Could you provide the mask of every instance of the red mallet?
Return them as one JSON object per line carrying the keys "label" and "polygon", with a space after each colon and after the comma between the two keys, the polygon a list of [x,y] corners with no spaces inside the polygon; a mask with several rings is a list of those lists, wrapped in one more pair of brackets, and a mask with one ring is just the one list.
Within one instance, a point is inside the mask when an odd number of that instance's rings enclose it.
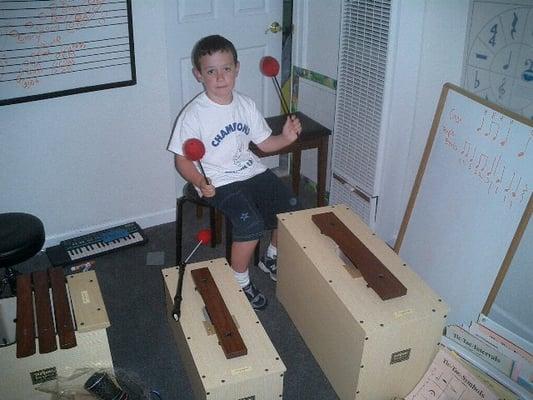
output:
{"label": "red mallet", "polygon": [[207,244],[211,241],[211,230],[209,229],[203,229],[198,232],[196,237],[198,241],[202,244],[206,245]]}
{"label": "red mallet", "polygon": [[186,140],[183,144],[183,152],[186,158],[191,161],[198,161],[201,171],[205,179],[207,184],[209,184],[209,182],[202,165],[200,161],[205,154],[205,149],[204,144],[200,140],[195,138],[191,138]]}
{"label": "red mallet", "polygon": [[183,145],[183,151],[187,159],[192,161],[196,161],[200,160],[205,154],[205,148],[203,142],[198,139],[192,138],[185,141]]}
{"label": "red mallet", "polygon": [[260,61],[260,67],[262,74],[268,77],[275,77],[278,75],[280,68],[278,61],[274,58],[270,56],[264,56]]}
{"label": "red mallet", "polygon": [[282,94],[281,88],[277,78],[280,68],[278,61],[274,57],[268,56],[264,56],[260,61],[260,71],[264,76],[272,78],[276,91],[281,103],[283,110],[285,114],[289,114],[289,108]]}
{"label": "red mallet", "polygon": [[179,321],[181,312],[182,291],[184,274],[186,266],[188,261],[202,244],[204,245],[208,244],[211,240],[211,230],[207,229],[203,229],[198,232],[196,236],[198,243],[196,246],[185,260],[186,261],[181,262],[179,268],[179,275],[177,289],[176,293],[174,297],[174,305],[172,315],[175,321]]}

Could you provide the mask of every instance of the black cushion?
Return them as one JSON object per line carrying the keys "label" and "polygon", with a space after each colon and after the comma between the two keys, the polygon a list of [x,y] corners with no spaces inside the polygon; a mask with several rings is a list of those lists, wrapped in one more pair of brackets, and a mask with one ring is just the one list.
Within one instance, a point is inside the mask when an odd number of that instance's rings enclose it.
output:
{"label": "black cushion", "polygon": [[45,236],[44,227],[40,219],[32,215],[24,213],[0,213],[0,267],[9,267],[24,261],[32,257],[40,251],[45,241]]}

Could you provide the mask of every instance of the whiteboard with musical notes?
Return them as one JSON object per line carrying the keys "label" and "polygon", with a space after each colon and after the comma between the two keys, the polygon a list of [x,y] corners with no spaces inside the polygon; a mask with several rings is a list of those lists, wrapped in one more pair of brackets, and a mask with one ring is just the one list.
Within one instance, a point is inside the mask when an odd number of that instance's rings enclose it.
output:
{"label": "whiteboard with musical notes", "polygon": [[116,87],[132,85],[136,84],[131,7],[130,0],[120,0],[18,1],[5,0],[0,3],[0,105],[5,105]]}
{"label": "whiteboard with musical notes", "polygon": [[533,119],[533,5],[531,0],[474,0],[471,4],[468,39],[466,45],[466,55],[464,65],[463,84],[466,89],[487,100],[491,101],[530,119]]}
{"label": "whiteboard with musical notes", "polygon": [[476,319],[482,308],[501,268],[506,268],[524,230],[532,210],[533,164],[533,122],[486,101],[454,85],[445,83],[423,157],[395,248],[403,259],[452,306],[448,323],[461,323]]}

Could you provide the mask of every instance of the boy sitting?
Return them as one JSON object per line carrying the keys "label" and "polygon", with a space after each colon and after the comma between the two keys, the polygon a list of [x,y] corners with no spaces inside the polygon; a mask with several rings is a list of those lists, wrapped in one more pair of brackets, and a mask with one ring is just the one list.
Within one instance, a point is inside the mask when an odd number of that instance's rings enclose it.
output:
{"label": "boy sitting", "polygon": [[[265,256],[258,266],[276,282],[277,230],[276,214],[295,210],[296,200],[289,190],[273,172],[266,168],[249,149],[249,143],[253,142],[264,152],[274,152],[294,142],[302,130],[300,122],[295,116],[288,116],[280,135],[272,135],[270,129],[252,99],[234,90],[240,66],[235,48],[230,41],[218,35],[202,38],[193,49],[193,74],[206,89],[185,106],[179,116],[167,149],[175,153],[175,164],[178,171],[186,180],[194,185],[199,193],[211,205],[222,212],[231,221],[233,228],[233,240],[231,252],[231,265],[236,278],[254,309],[264,309],[268,302],[250,280],[248,266],[260,238],[265,230],[271,230],[271,240]],[[208,178],[207,182],[194,163],[186,158],[182,149],[183,142],[191,138],[201,139],[205,147],[205,154],[201,161]]]}

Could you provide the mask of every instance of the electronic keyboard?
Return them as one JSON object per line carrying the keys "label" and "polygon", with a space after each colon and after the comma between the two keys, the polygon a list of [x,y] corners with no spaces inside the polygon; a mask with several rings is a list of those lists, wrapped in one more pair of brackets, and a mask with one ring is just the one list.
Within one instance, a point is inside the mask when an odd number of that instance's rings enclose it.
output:
{"label": "electronic keyboard", "polygon": [[137,223],[133,222],[81,236],[66,240],[61,241],[59,245],[47,248],[46,253],[52,265],[57,266],[65,265],[103,255],[123,248],[146,243],[147,239],[142,230]]}

